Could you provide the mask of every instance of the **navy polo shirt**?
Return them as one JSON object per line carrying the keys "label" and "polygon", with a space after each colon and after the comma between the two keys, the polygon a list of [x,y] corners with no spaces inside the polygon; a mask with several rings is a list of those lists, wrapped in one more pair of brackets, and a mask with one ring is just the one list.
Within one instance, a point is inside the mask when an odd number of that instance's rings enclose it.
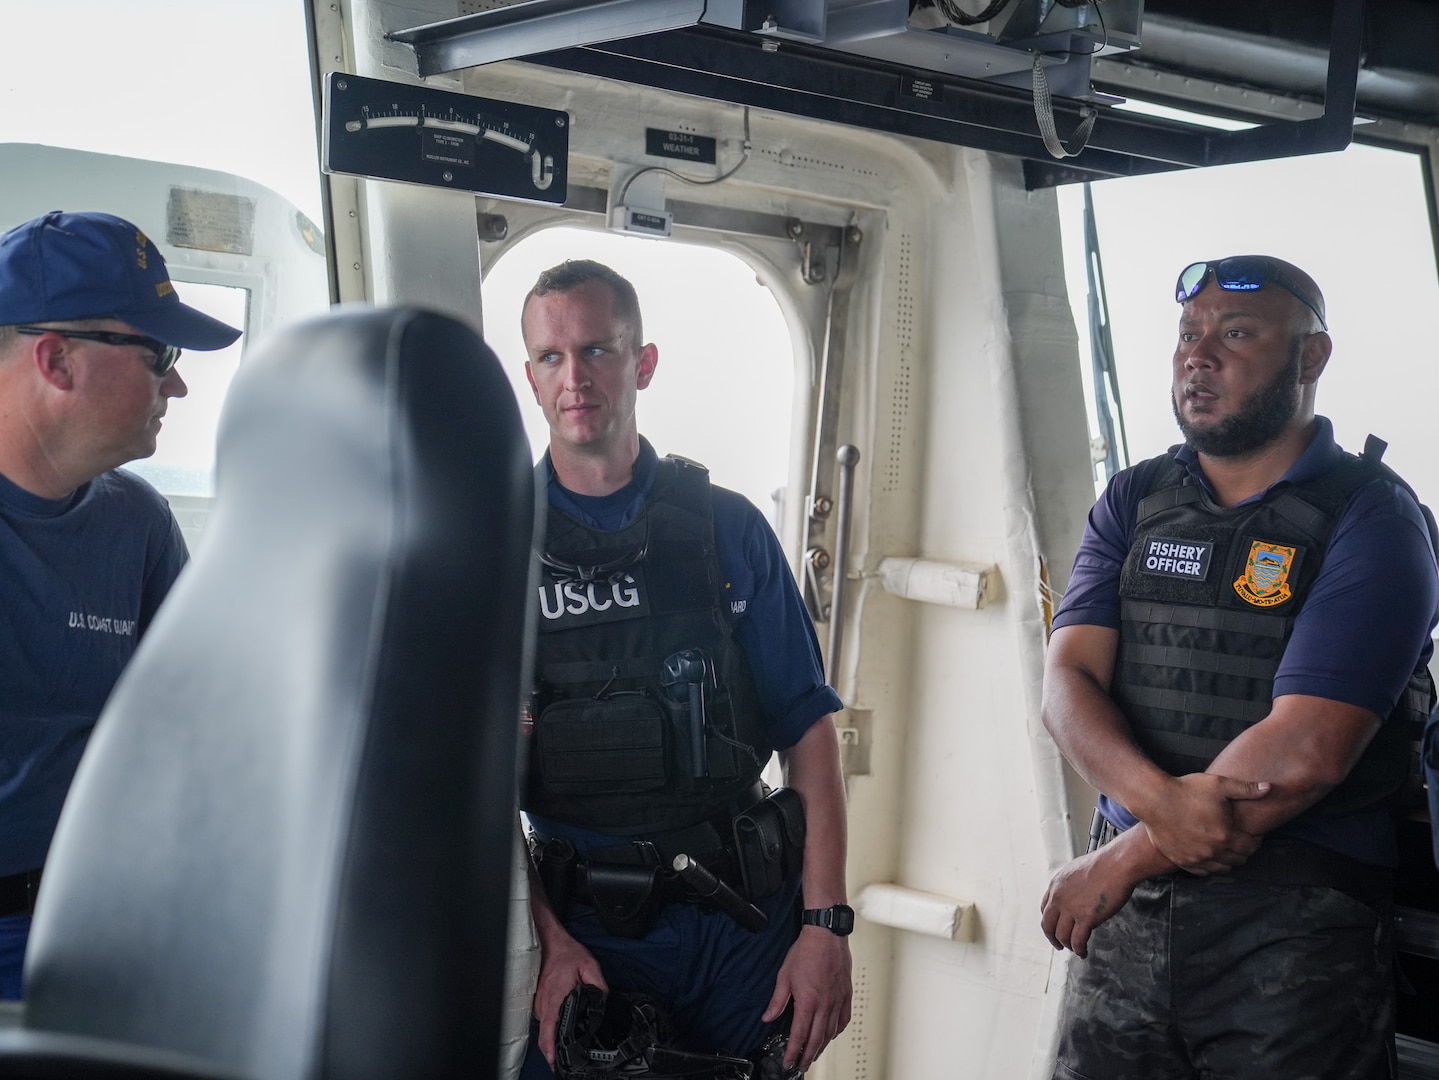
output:
{"label": "navy polo shirt", "polygon": [[[1384,718],[1390,715],[1417,664],[1431,658],[1439,597],[1434,542],[1420,506],[1402,487],[1380,478],[1359,489],[1335,527],[1321,569],[1297,618],[1274,682],[1274,696],[1303,693],[1365,708]],[[1141,463],[1116,475],[1091,511],[1054,627],[1081,624],[1120,628],[1119,586],[1121,570],[1132,543],[1138,507],[1164,457]],[[1397,860],[1387,811],[1373,810],[1340,818],[1281,827],[1283,831],[1370,862],[1391,865]],[[1342,458],[1329,419],[1320,416],[1307,449],[1277,484],[1304,482],[1327,473]],[[1101,809],[1113,824],[1126,829],[1137,820],[1123,807],[1101,796]],[[1212,494],[1196,453],[1186,444],[1175,457]],[[1272,487],[1244,502],[1259,501]]]}
{"label": "navy polo shirt", "polygon": [[154,613],[189,556],[179,528],[164,499],[139,476],[120,470],[104,473],[61,500],[41,499],[0,476],[0,698],[0,876],[26,871],[42,866],[68,788],[96,719]]}

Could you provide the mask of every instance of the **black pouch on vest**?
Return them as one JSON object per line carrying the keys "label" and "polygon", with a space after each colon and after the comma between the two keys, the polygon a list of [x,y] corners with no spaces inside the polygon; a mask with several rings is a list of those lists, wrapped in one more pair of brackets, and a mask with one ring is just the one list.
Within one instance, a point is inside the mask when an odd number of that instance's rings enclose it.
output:
{"label": "black pouch on vest", "polygon": [[751,807],[735,817],[733,824],[736,857],[747,898],[753,900],[773,895],[787,879],[801,869],[806,830],[802,801],[796,792],[787,788],[779,788]]}
{"label": "black pouch on vest", "polygon": [[594,906],[606,931],[616,937],[641,938],[651,930],[663,906],[660,872],[658,867],[634,866],[586,862],[579,866],[576,885],[579,896]]}
{"label": "black pouch on vest", "polygon": [[655,700],[633,693],[601,699],[579,698],[558,700],[544,709],[538,721],[539,758],[542,782],[548,791],[567,795],[604,795],[658,790],[664,786],[666,777],[665,716]]}
{"label": "black pouch on vest", "polygon": [[[730,781],[741,775],[743,764],[755,758],[753,748],[736,743],[734,736],[736,729],[732,696],[726,688],[721,687],[713,693],[711,709],[712,722],[707,727],[708,774],[711,780],[722,783]],[[740,756],[742,752],[746,753],[744,760]]]}

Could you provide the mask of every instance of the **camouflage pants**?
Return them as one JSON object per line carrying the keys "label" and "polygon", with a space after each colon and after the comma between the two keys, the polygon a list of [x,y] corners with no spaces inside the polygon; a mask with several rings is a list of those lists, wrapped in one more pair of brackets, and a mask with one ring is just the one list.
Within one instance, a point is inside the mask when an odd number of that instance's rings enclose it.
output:
{"label": "camouflage pants", "polygon": [[1197,877],[1181,874],[1144,881],[1124,908],[1091,935],[1088,960],[1071,960],[1055,1080],[1234,1080],[1257,1077],[1288,1080],[1387,1080],[1398,1074],[1393,1055],[1394,1003],[1391,920],[1387,902],[1380,911],[1334,888],[1269,884],[1225,876]]}

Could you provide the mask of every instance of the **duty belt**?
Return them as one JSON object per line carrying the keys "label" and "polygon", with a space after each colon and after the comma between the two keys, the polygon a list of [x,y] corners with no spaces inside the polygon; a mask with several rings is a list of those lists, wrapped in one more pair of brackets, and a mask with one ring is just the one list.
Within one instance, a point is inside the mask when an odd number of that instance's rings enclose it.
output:
{"label": "duty belt", "polygon": [[[1265,837],[1259,849],[1243,863],[1211,877],[1273,886],[1330,888],[1343,893],[1370,907],[1381,908],[1392,900],[1393,872],[1385,868],[1367,863],[1294,837],[1272,834]],[[1108,821],[1096,809],[1091,825],[1089,851],[1094,851],[1110,842],[1123,831]],[[1197,877],[1182,870],[1175,870],[1169,876]]]}
{"label": "duty belt", "polygon": [[1231,879],[1278,886],[1330,888],[1339,891],[1372,908],[1382,909],[1393,900],[1393,872],[1387,868],[1363,862],[1297,838],[1271,834],[1265,838],[1260,848],[1246,862],[1221,875]]}
{"label": "duty belt", "polygon": [[[757,781],[752,787],[734,798],[723,809],[697,824],[652,835],[645,839],[603,848],[592,849],[582,855],[582,860],[629,866],[649,866],[661,863],[668,866],[676,855],[684,854],[703,859],[727,859],[730,848],[731,823],[738,814],[762,800],[767,792],[763,784]],[[549,837],[536,834],[535,838],[542,844],[548,841]]]}
{"label": "duty belt", "polygon": [[727,840],[727,827],[730,815],[659,835],[652,840],[634,841],[626,844],[590,850],[586,862],[631,866],[670,866],[677,855],[685,854],[699,859],[717,873],[727,876],[731,873],[730,845]]}
{"label": "duty belt", "polygon": [[[533,837],[531,853],[541,882],[558,918],[565,919],[570,901],[593,906],[609,934],[640,938],[649,932],[663,907],[672,903],[697,903],[721,910],[752,931],[763,930],[768,917],[740,893],[745,889],[732,835],[736,813],[729,809],[706,821],[628,843],[590,850],[583,858],[566,839]],[[766,802],[758,785],[752,794],[756,804]],[[769,895],[761,889],[754,896]]]}

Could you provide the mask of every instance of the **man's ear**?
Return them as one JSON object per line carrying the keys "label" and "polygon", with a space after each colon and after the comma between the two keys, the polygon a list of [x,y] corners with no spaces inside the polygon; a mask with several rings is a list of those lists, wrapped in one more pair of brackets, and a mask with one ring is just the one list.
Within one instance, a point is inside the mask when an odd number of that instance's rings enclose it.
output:
{"label": "man's ear", "polygon": [[641,346],[638,359],[636,384],[638,389],[644,390],[652,380],[658,361],[658,349],[653,343]]}
{"label": "man's ear", "polygon": [[58,334],[46,334],[33,339],[34,343],[31,353],[31,360],[43,379],[57,390],[73,390],[75,376],[72,354],[67,340]]}
{"label": "man's ear", "polygon": [[1301,385],[1315,383],[1323,373],[1332,353],[1332,340],[1327,332],[1319,331],[1307,335],[1302,343],[1300,381]]}
{"label": "man's ear", "polygon": [[537,404],[544,405],[540,400],[539,391],[532,373],[530,360],[525,362],[525,373],[527,381],[534,395]]}

